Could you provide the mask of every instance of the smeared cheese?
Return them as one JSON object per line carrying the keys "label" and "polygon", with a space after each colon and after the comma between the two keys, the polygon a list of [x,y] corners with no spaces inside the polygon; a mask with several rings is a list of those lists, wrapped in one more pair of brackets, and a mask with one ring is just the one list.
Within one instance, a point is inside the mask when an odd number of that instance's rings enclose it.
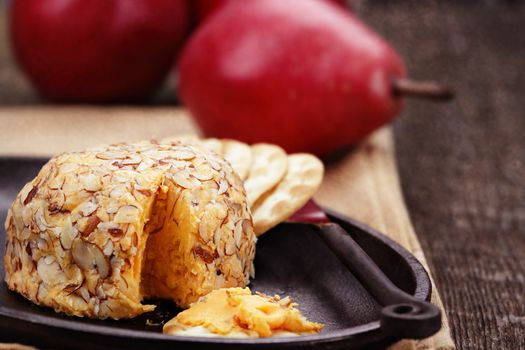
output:
{"label": "smeared cheese", "polygon": [[163,327],[163,333],[175,335],[184,335],[244,337],[267,337],[289,335],[307,334],[319,332],[323,328],[322,324],[308,321],[301,314],[299,310],[295,308],[296,304],[288,297],[282,299],[278,296],[271,297],[261,294],[252,294],[249,288],[224,288],[211,292],[196,302],[192,304],[190,308],[180,313]]}

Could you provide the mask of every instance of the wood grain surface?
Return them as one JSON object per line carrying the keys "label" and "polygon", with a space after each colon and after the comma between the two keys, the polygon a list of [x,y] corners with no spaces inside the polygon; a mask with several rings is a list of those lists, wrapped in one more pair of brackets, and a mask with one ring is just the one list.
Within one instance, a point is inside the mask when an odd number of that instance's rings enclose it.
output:
{"label": "wood grain surface", "polygon": [[[522,94],[525,88],[525,37],[523,30],[525,7],[523,2],[482,0],[478,1],[365,1],[353,0],[355,12],[390,41],[406,60],[409,73],[414,78],[428,79],[433,78],[452,83],[458,92],[456,102],[444,105],[436,105],[421,101],[408,101],[401,116],[394,124],[397,161],[403,193],[415,228],[441,294],[450,320],[453,337],[459,349],[525,349],[525,114],[525,101]],[[32,104],[39,103],[27,82],[15,68],[7,46],[5,26],[5,11],[0,11],[0,105]],[[171,91],[165,91],[153,102],[174,104],[175,100]],[[9,130],[0,130],[0,139],[8,136]]]}
{"label": "wood grain surface", "polygon": [[413,1],[392,1],[385,5],[365,6],[363,16],[393,42],[407,60],[410,75],[416,78],[433,78],[452,83],[458,92],[457,101],[444,105],[434,105],[420,101],[408,101],[405,111],[395,124],[396,153],[403,191],[409,211],[448,313],[454,339],[459,349],[525,349],[525,101],[522,96],[525,86],[525,36],[522,28],[525,20],[524,2],[500,1],[453,2]]}

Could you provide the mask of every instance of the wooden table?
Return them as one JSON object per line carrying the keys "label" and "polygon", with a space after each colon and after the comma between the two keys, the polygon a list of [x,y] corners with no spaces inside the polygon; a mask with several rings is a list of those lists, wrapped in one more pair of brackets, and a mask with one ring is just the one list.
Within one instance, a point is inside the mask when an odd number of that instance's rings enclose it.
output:
{"label": "wooden table", "polygon": [[[435,105],[427,102],[409,101],[403,114],[394,124],[398,163],[404,194],[411,216],[447,310],[456,344],[461,349],[525,349],[525,122],[523,92],[525,88],[525,36],[523,32],[524,6],[514,3],[477,2],[472,4],[420,2],[414,1],[390,1],[356,2],[356,12],[391,41],[406,59],[410,74],[415,78],[433,78],[453,83],[460,95],[452,104]],[[0,105],[38,103],[27,84],[14,69],[6,48],[5,31],[0,33],[0,81]],[[175,103],[169,94],[161,94],[156,103]]]}

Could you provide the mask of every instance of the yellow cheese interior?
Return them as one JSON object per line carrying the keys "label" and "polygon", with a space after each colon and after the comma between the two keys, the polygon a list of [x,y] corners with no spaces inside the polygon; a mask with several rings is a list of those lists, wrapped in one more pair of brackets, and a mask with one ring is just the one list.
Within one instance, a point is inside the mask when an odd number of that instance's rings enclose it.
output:
{"label": "yellow cheese interior", "polygon": [[188,309],[180,313],[164,326],[164,333],[175,334],[179,331],[192,327],[204,327],[212,333],[223,336],[245,334],[252,337],[271,337],[284,331],[299,334],[319,332],[324,326],[319,323],[311,322],[305,319],[289,298],[269,297],[262,295],[252,295],[250,288],[225,288],[214,290],[194,304]]}
{"label": "yellow cheese interior", "polygon": [[195,260],[192,249],[195,244],[195,237],[193,233],[196,229],[197,219],[191,212],[188,203],[191,202],[179,197],[187,195],[187,191],[176,188],[171,182],[167,182],[159,191],[149,220],[144,229],[147,236],[147,240],[142,268],[141,293],[143,297],[154,297],[173,300],[180,306],[185,307],[202,295],[201,286],[197,282],[198,276],[202,276],[205,268],[201,262]]}

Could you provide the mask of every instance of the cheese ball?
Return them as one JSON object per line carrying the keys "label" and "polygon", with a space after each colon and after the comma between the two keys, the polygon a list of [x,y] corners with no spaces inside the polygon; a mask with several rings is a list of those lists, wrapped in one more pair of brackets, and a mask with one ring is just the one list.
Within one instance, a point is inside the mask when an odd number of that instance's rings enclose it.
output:
{"label": "cheese ball", "polygon": [[142,305],[143,299],[151,297],[173,300],[178,306],[185,308],[214,289],[226,287],[245,287],[253,273],[256,237],[242,182],[226,161],[214,153],[198,147],[180,144],[164,145],[152,141],[131,144],[121,143],[82,152],[65,153],[54,157],[42,168],[36,178],[23,187],[8,212],[6,223],[5,280],[9,288],[38,304],[48,306],[70,315],[112,319],[130,318],[154,309],[153,305]]}

